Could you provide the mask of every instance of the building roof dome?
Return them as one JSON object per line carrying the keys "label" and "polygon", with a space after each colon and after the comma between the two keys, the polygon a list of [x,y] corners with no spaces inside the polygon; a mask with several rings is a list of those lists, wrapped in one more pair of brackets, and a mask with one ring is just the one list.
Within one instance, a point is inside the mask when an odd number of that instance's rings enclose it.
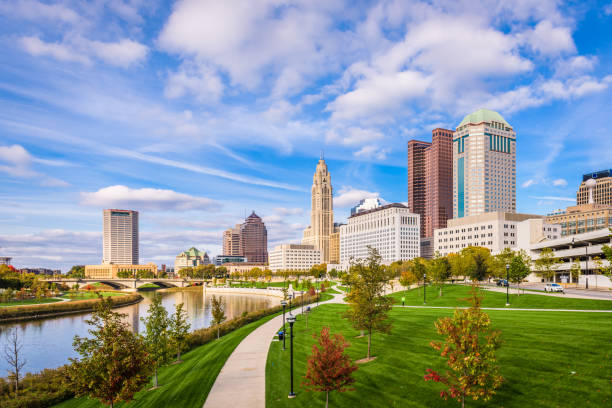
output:
{"label": "building roof dome", "polygon": [[480,109],[470,114],[466,115],[458,126],[461,127],[465,125],[470,123],[474,124],[486,122],[488,123],[493,122],[497,122],[502,123],[510,127],[507,121],[497,112],[491,110],[485,109]]}

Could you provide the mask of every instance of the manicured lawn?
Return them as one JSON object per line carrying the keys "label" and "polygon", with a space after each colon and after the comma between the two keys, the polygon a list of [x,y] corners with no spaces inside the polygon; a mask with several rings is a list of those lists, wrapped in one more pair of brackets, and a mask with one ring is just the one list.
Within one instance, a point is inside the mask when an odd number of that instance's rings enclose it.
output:
{"label": "manicured lawn", "polygon": [[[466,407],[595,407],[612,406],[612,369],[609,343],[612,336],[612,314],[604,313],[503,311],[489,311],[494,328],[501,330],[504,344],[497,354],[505,382],[495,397],[486,404],[478,401],[466,400]],[[459,407],[457,401],[445,401],[439,398],[441,384],[426,382],[422,379],[426,369],[445,370],[445,362],[429,344],[431,340],[438,339],[433,322],[439,317],[452,315],[452,310],[394,308],[390,314],[393,324],[391,335],[374,334],[372,343],[373,353],[378,359],[360,366],[355,375],[355,391],[330,394],[330,407]],[[358,334],[341,315],[346,309],[346,305],[329,304],[314,309],[309,317],[309,330],[305,329],[303,321],[299,320],[294,327],[295,399],[288,399],[289,385],[289,350],[283,352],[278,342],[271,343],[266,370],[266,407],[324,407],[325,393],[308,392],[300,385],[306,370],[306,362],[315,341],[312,336],[325,325],[330,327],[332,333],[342,333],[351,345],[347,350],[353,359],[365,358],[368,338],[355,338]]]}
{"label": "manicured lawn", "polygon": [[148,283],[139,287],[138,289],[155,288],[159,288],[161,287],[153,283]]}
{"label": "manicured lawn", "polygon": [[40,300],[34,299],[30,299],[8,302],[0,302],[0,307],[3,306],[16,306],[25,305],[36,304],[51,303],[58,302],[61,300],[54,298],[44,298]]}
{"label": "manicured lawn", "polygon": [[[608,300],[580,299],[565,297],[559,297],[531,294],[510,294],[510,307],[515,308],[560,309],[593,310],[612,310],[612,301]],[[445,285],[442,290],[442,295],[440,298],[438,288],[434,286],[427,286],[427,306],[470,306],[466,299],[470,295],[471,287],[466,285]],[[391,296],[396,300],[396,304],[401,305],[401,297],[405,296],[406,300],[405,305],[423,305],[423,287],[394,293]],[[506,303],[506,293],[483,290],[484,295],[482,307],[504,308]]]}
{"label": "manicured lawn", "polygon": [[[244,282],[236,283],[232,284],[232,287],[242,287],[249,288],[253,287],[255,288],[278,287],[288,286],[291,282],[287,281],[288,282],[284,282]],[[297,291],[302,290],[307,291],[306,285],[305,285],[301,279],[300,284],[296,287],[293,289]],[[320,288],[322,281],[312,281],[312,287]],[[330,281],[331,286],[336,285],[336,282]]]}
{"label": "manicured lawn", "polygon": [[[139,407],[146,408],[153,407],[168,408],[172,407],[191,408],[201,408],[218,374],[228,358],[235,348],[249,333],[275,316],[271,315],[243,327],[217,340],[199,347],[182,356],[183,362],[179,364],[163,367],[159,372],[159,388],[151,391],[145,390],[138,393],[133,401],[127,404],[123,403],[115,404],[115,407]],[[96,401],[85,398],[69,400],[55,406],[63,408],[100,408],[105,406]]]}
{"label": "manicured lawn", "polygon": [[[67,293],[61,296],[61,298],[75,300],[94,299],[98,297],[97,293],[93,291],[85,291],[81,292],[77,292],[76,294],[72,294],[72,298],[70,293]],[[105,297],[114,296],[123,296],[125,293],[115,292],[97,292]]]}

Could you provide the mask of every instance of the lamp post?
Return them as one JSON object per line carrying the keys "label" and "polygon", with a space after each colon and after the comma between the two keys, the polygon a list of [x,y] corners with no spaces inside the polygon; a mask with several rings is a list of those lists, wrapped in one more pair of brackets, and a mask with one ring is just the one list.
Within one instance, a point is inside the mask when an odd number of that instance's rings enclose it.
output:
{"label": "lamp post", "polygon": [[426,275],[425,273],[423,277],[424,279],[424,304],[426,304]]}
{"label": "lamp post", "polygon": [[294,393],[293,386],[293,326],[296,320],[295,316],[291,314],[288,315],[287,321],[289,322],[290,326],[290,380],[291,384],[290,393],[288,394],[288,398],[295,398],[296,394]]}
{"label": "lamp post", "polygon": [[506,270],[507,274],[506,281],[507,295],[507,299],[506,306],[508,306],[510,305],[509,298],[509,271],[510,265],[508,264],[506,264]]}
{"label": "lamp post", "polygon": [[289,294],[288,296],[289,302],[289,314],[291,314],[292,308],[292,302],[293,294]]}
{"label": "lamp post", "polygon": [[300,292],[301,296],[301,306],[302,314],[304,314],[304,291],[302,291]]}
{"label": "lamp post", "polygon": [[285,350],[285,339],[286,335],[285,326],[285,308],[287,304],[288,303],[284,300],[283,300],[279,303],[281,303],[283,310],[283,350]]}

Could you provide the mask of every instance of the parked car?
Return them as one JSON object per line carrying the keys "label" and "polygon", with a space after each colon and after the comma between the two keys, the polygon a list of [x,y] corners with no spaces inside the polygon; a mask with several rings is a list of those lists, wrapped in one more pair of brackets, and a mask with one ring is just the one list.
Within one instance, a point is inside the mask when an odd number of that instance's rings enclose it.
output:
{"label": "parked car", "polygon": [[564,288],[560,285],[556,283],[549,283],[545,285],[544,291],[547,292],[560,292],[564,293]]}
{"label": "parked car", "polygon": [[509,287],[507,286],[509,285],[507,280],[505,279],[499,279],[497,282],[497,286]]}

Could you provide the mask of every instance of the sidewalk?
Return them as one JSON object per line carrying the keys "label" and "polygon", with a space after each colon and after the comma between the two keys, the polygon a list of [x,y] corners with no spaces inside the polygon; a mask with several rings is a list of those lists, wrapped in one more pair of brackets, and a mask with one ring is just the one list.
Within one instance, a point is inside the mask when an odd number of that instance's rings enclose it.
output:
{"label": "sidewalk", "polygon": [[[265,408],[265,370],[270,343],[282,325],[283,319],[282,314],[259,327],[246,337],[236,348],[226,362],[218,376],[204,404],[204,408]],[[335,303],[341,303],[346,293],[334,294],[334,298],[318,304]],[[296,306],[292,311],[294,315],[301,314],[301,308]],[[310,304],[311,309],[317,306]]]}

